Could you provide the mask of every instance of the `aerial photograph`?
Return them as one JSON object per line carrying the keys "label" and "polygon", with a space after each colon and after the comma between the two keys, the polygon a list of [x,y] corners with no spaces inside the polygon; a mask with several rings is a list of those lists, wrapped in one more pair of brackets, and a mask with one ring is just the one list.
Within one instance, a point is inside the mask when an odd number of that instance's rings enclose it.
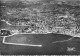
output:
{"label": "aerial photograph", "polygon": [[0,0],[0,55],[80,55],[80,0]]}

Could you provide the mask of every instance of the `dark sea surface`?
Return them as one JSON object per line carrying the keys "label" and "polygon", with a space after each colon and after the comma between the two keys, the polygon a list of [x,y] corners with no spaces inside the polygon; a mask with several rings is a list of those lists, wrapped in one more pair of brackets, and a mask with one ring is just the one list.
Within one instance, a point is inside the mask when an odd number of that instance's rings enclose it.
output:
{"label": "dark sea surface", "polygon": [[[71,55],[76,54],[80,54],[80,45],[79,45],[80,43],[80,39],[78,37],[74,38],[73,39],[68,41],[60,42],[53,43],[53,42],[58,41],[66,40],[70,38],[72,38],[72,36],[58,34],[54,34],[50,33],[52,34],[42,35],[44,34],[38,35],[34,35],[34,38],[33,39],[39,40],[37,42],[42,44],[42,47],[32,46],[25,46],[15,45],[3,44],[2,42],[1,49],[1,54],[4,55],[13,55],[11,54],[16,55],[34,55],[32,54],[38,55],[43,54],[50,55],[54,54],[55,55],[61,55],[59,54],[64,55],[73,54]],[[72,50],[67,50],[71,48],[75,48]]]}

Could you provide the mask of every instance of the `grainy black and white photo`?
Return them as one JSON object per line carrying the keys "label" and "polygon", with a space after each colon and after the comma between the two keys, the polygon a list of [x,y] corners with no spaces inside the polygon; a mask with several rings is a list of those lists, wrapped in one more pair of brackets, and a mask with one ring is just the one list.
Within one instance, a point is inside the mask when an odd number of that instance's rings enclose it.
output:
{"label": "grainy black and white photo", "polygon": [[80,55],[80,0],[0,0],[0,55]]}

